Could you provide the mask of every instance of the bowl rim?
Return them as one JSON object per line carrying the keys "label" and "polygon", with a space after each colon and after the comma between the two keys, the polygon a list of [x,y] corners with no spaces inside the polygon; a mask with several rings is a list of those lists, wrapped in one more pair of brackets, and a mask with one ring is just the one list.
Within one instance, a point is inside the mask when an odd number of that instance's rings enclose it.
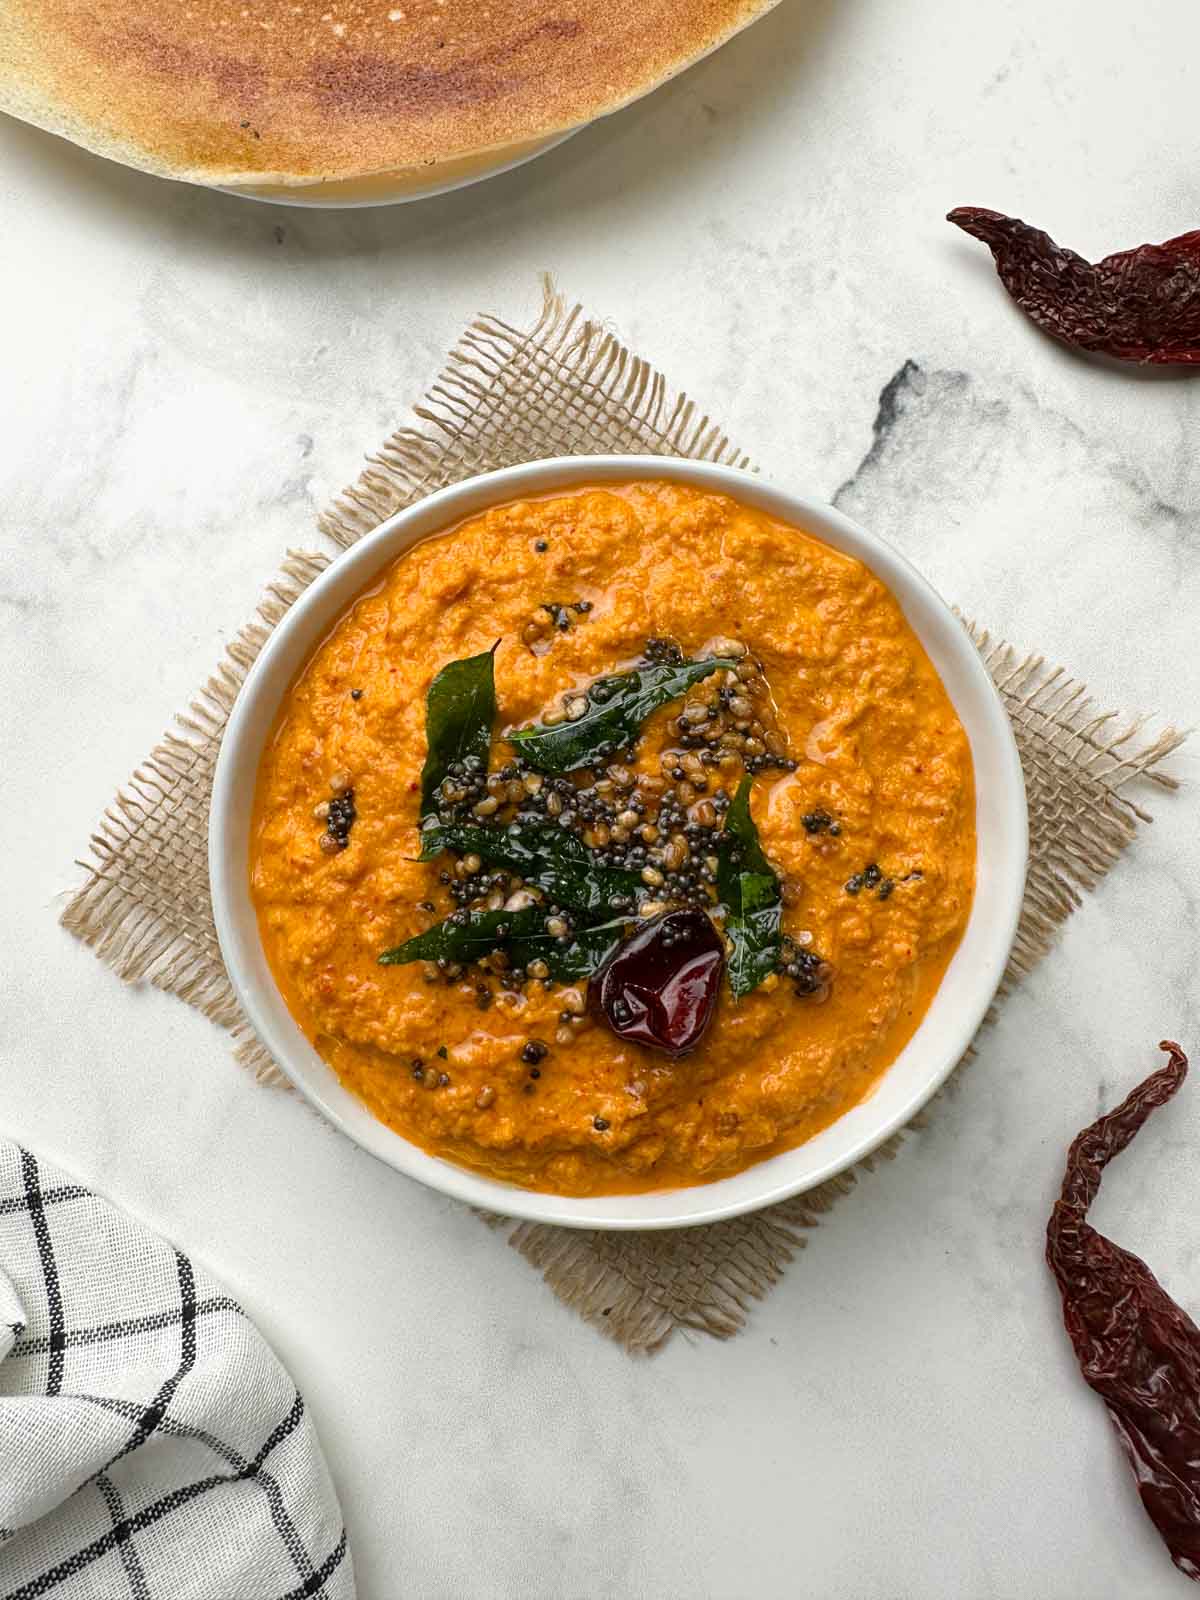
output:
{"label": "bowl rim", "polygon": [[[581,1229],[640,1231],[703,1225],[769,1206],[811,1190],[862,1161],[906,1125],[940,1088],[965,1054],[1000,985],[1021,915],[1028,858],[1028,820],[1023,773],[1012,727],[995,685],[961,621],[904,555],[834,507],[737,467],[668,456],[604,454],[554,457],[476,475],[434,492],[391,516],[339,556],[315,579],[274,627],[243,681],[227,722],[214,772],[209,821],[208,855],[214,925],[230,982],[248,1020],[289,1081],[317,1111],[354,1142],[400,1172],[460,1201],[510,1217]],[[263,744],[257,724],[272,725],[279,705],[278,679],[290,684],[296,670],[374,578],[410,547],[493,505],[580,487],[648,479],[683,483],[747,503],[862,561],[888,587],[945,681],[939,656],[963,676],[958,691],[944,684],[971,743],[979,825],[981,750],[989,757],[996,787],[989,795],[1006,855],[979,934],[984,950],[965,980],[971,997],[945,1026],[931,1066],[885,1116],[842,1143],[844,1147],[804,1171],[803,1153],[869,1105],[927,1029],[950,969],[909,1041],[861,1101],[810,1140],[707,1184],[635,1194],[571,1197],[520,1188],[432,1155],[380,1121],[338,1081],[294,1022],[270,974],[265,984],[255,968],[266,969],[248,884],[246,782],[252,795]],[[951,964],[953,970],[980,917],[980,852],[977,845],[975,896],[965,932]],[[971,698],[970,727],[961,703]]]}

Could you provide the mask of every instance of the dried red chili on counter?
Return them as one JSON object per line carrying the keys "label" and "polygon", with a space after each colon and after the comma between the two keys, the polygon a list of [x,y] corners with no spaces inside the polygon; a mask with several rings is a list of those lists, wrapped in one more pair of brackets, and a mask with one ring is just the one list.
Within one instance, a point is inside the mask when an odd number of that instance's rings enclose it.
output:
{"label": "dried red chili on counter", "polygon": [[1092,1229],[1085,1217],[1099,1189],[1104,1166],[1130,1143],[1153,1109],[1170,1100],[1186,1076],[1188,1061],[1176,1043],[1162,1042],[1171,1059],[1136,1088],[1122,1104],[1085,1129],[1071,1145],[1060,1199],[1055,1204],[1047,1229],[1047,1260],[1061,1290],[1065,1324],[1086,1381],[1104,1400],[1132,1466],[1143,1503],[1176,1564],[1190,1578],[1200,1581],[1200,1330],[1161,1287],[1144,1263]]}
{"label": "dried red chili on counter", "polygon": [[951,211],[947,219],[990,247],[1001,281],[1017,303],[1043,331],[1067,345],[1132,362],[1200,364],[1200,229],[1160,243],[1115,253],[1094,264],[1055,243],[1049,235],[1020,220],[986,208],[961,207]]}
{"label": "dried red chili on counter", "polygon": [[707,915],[698,909],[669,911],[645,923],[619,948],[589,986],[593,1004],[620,1037],[679,1056],[696,1047],[714,1012],[725,961],[724,943]]}

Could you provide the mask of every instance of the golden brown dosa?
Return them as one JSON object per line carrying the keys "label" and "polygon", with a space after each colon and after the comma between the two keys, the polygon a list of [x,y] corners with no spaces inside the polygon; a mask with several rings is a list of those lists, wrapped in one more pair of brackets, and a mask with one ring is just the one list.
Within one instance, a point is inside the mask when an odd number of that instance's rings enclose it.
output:
{"label": "golden brown dosa", "polygon": [[776,0],[0,0],[0,108],[75,141],[93,151],[166,176],[222,185],[306,184],[402,169],[431,167],[541,138],[610,112],[682,70],[770,8]]}

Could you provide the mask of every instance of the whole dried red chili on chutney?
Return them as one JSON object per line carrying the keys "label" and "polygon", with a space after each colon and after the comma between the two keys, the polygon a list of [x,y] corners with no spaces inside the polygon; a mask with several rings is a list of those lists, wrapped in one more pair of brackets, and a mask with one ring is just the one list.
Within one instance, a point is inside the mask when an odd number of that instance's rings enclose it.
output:
{"label": "whole dried red chili on chutney", "polygon": [[618,1036],[678,1058],[696,1047],[713,1016],[725,963],[725,946],[709,917],[697,908],[673,910],[645,922],[612,956],[589,987],[592,1004]]}
{"label": "whole dried red chili on chutney", "polygon": [[1066,344],[1133,363],[1200,364],[1200,230],[1188,232],[1157,245],[1144,245],[1091,263],[1023,221],[986,208],[960,207],[950,212],[947,219],[990,247],[1001,281],[1016,302],[1044,332]]}
{"label": "whole dried red chili on chutney", "polygon": [[1065,1324],[1086,1382],[1103,1398],[1132,1466],[1142,1501],[1179,1570],[1200,1582],[1200,1330],[1162,1288],[1144,1262],[1092,1229],[1085,1216],[1098,1191],[1104,1166],[1130,1143],[1152,1110],[1171,1099],[1187,1073],[1187,1059],[1176,1043],[1162,1042],[1170,1061],[1133,1090],[1123,1103],[1080,1133],[1071,1146],[1060,1199],[1056,1202],[1047,1228],[1047,1260],[1061,1291]]}

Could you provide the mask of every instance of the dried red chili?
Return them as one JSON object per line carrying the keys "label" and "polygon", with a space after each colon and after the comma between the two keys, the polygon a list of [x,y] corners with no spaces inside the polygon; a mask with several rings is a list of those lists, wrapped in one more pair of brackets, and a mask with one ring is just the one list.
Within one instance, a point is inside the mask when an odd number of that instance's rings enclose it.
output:
{"label": "dried red chili", "polygon": [[1188,232],[1157,245],[1147,245],[1113,254],[1094,264],[1055,243],[1047,234],[1020,220],[986,208],[961,207],[951,211],[947,219],[990,247],[1002,282],[1017,303],[1043,331],[1065,344],[1132,362],[1200,364],[1200,230]]}
{"label": "dried red chili", "polygon": [[1130,1460],[1144,1505],[1180,1571],[1200,1582],[1200,1328],[1169,1298],[1142,1260],[1117,1246],[1086,1223],[1087,1210],[1099,1190],[1103,1168],[1130,1143],[1153,1109],[1170,1100],[1186,1076],[1188,1061],[1176,1043],[1162,1042],[1171,1059],[1136,1088],[1122,1104],[1085,1129],[1071,1145],[1060,1199],[1056,1202],[1047,1228],[1047,1260],[1062,1293],[1064,1320],[1086,1382],[1102,1396]]}
{"label": "dried red chili", "polygon": [[618,1036],[663,1051],[675,1058],[696,1047],[711,1019],[717,1001],[725,959],[725,945],[708,916],[698,909],[681,909],[665,913],[644,923],[614,954],[589,986],[592,1005]]}

